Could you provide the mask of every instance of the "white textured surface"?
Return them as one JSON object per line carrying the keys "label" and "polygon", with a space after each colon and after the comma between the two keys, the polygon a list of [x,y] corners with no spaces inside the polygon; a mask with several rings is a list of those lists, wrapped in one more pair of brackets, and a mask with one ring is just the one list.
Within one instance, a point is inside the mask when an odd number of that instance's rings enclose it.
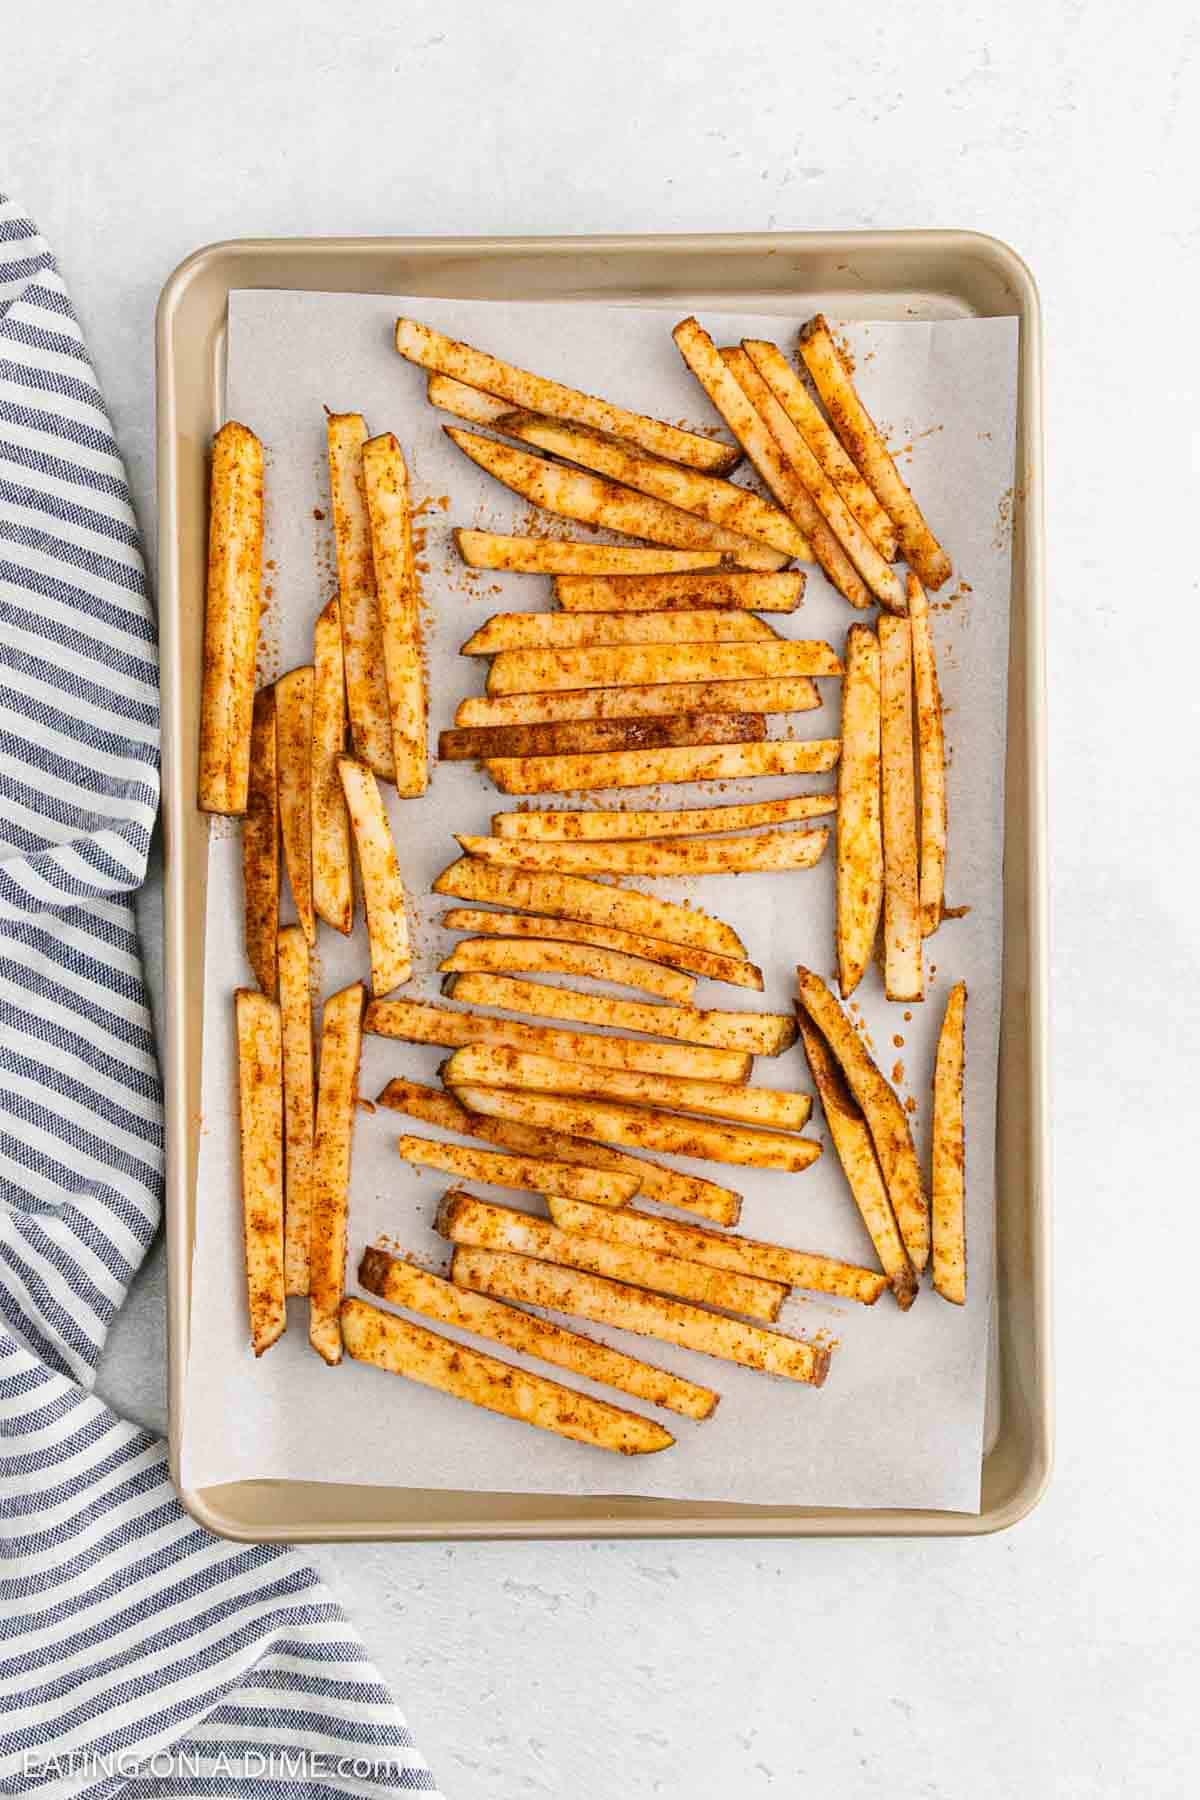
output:
{"label": "white textured surface", "polygon": [[[411,4],[64,3],[7,9],[6,184],[25,201],[59,252],[117,421],[145,527],[152,528],[152,313],[163,278],[191,247],[227,235],[353,232],[490,232],[959,225],[996,232],[1029,258],[1047,312],[1059,1407],[1058,1473],[1043,1506],[1013,1534],[980,1542],[351,1548],[321,1555],[453,1800],[798,1794],[983,1800],[1180,1795],[1193,1791],[1197,1736],[1196,1356],[1191,1295],[1161,1301],[1127,1273],[1126,1243],[1153,1247],[1179,1272],[1194,1250],[1198,1020],[1195,652],[1183,629],[1196,604],[1196,268],[1197,30],[1189,8],[1033,3],[866,5],[819,10],[706,0],[572,9],[492,0]],[[162,1280],[155,1260],[119,1320],[102,1376],[104,1392],[125,1409],[161,1421]],[[1139,360],[1123,330],[1142,312],[1153,319],[1152,356]]]}

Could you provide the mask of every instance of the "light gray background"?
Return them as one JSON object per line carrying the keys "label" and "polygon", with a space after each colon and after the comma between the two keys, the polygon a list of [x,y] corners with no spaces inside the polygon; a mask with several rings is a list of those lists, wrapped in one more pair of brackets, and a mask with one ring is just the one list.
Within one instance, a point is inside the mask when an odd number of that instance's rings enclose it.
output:
{"label": "light gray background", "polygon": [[[548,6],[530,0],[338,1],[61,0],[53,9],[18,0],[3,10],[6,139],[0,181],[27,204],[58,251],[113,410],[146,531],[153,532],[153,305],[166,274],[196,244],[236,235],[966,226],[1008,238],[1033,264],[1047,312],[1059,1450],[1049,1498],[1015,1533],[979,1542],[348,1548],[318,1558],[401,1700],[450,1800],[817,1795],[821,1800],[1185,1795],[1197,1752],[1197,1358],[1188,1267],[1195,1250],[1198,1024],[1195,555],[1198,368],[1196,161],[1199,27],[1183,5],[1039,0],[800,7],[751,1]],[[125,1411],[162,1423],[162,1266],[155,1257],[114,1330],[100,1386]]]}

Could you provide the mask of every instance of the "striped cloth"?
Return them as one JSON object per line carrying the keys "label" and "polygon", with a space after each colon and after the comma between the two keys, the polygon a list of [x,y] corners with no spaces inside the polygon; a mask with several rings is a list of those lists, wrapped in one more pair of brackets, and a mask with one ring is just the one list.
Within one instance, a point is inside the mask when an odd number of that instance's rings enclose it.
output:
{"label": "striped cloth", "polygon": [[158,795],[158,711],[155,630],[135,518],[110,423],[64,284],[31,221],[0,196],[0,1792],[279,1799],[435,1790],[433,1779],[355,1633],[301,1558],[276,1548],[232,1546],[198,1528],[176,1501],[161,1441],[117,1418],[88,1392],[107,1328],[157,1228],[162,1184],[162,1100],[130,896],[143,879]]}

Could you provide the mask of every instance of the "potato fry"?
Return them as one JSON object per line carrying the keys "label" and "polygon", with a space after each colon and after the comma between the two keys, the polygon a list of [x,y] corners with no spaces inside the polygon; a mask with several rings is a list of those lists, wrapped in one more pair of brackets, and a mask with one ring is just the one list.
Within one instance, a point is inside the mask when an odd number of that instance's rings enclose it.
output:
{"label": "potato fry", "polygon": [[[430,1088],[405,1078],[393,1078],[376,1098],[375,1103],[459,1135],[476,1136],[482,1135],[474,1130],[472,1117],[452,1096],[439,1089]],[[406,1002],[381,1002],[368,1005],[367,1020],[377,1007],[410,1004]]]}
{"label": "potato fry", "polygon": [[400,354],[420,366],[503,398],[534,413],[585,425],[639,445],[652,453],[701,470],[725,474],[740,460],[736,447],[717,442],[623,408],[522,369],[452,339],[411,319],[399,318],[396,327],[396,347]]}
{"label": "potato fry", "polygon": [[784,824],[835,812],[838,800],[832,793],[815,793],[780,800],[674,810],[516,811],[493,814],[492,833],[498,838],[555,842],[601,842],[674,836],[696,836]]}
{"label": "potato fry", "polygon": [[942,918],[947,840],[947,796],[943,712],[927,598],[917,576],[909,572],[907,582],[920,784],[920,861],[919,890],[922,936],[930,936],[938,927]]}
{"label": "potato fry", "polygon": [[451,1275],[455,1285],[488,1295],[588,1319],[818,1387],[827,1377],[831,1354],[829,1347],[707,1311],[684,1302],[649,1293],[632,1285],[511,1253],[460,1247],[454,1253]]}
{"label": "potato fry", "polygon": [[781,573],[735,573],[635,575],[559,575],[555,581],[555,596],[560,606],[569,613],[690,609],[706,607],[739,608],[760,612],[793,612],[802,601],[807,577],[800,571]]}
{"label": "potato fry", "polygon": [[551,1160],[450,1145],[404,1133],[396,1140],[400,1157],[416,1166],[432,1168],[490,1185],[523,1191],[585,1200],[599,1208],[625,1205],[639,1188],[635,1175],[619,1171],[605,1172],[577,1167]]}
{"label": "potato fry", "polygon": [[671,716],[555,722],[494,727],[450,729],[439,734],[439,758],[444,761],[519,759],[532,756],[616,753],[656,748],[764,741],[767,732],[763,716],[755,714],[716,712],[708,714],[688,713]]}
{"label": "potato fry", "polygon": [[278,928],[280,891],[278,778],[275,689],[265,687],[254,696],[248,792],[242,832],[245,943],[247,959],[262,992],[273,999],[277,992],[276,941]]}
{"label": "potato fry", "polygon": [[458,1287],[380,1249],[372,1247],[365,1250],[358,1272],[359,1284],[382,1299],[585,1377],[696,1420],[711,1416],[719,1400],[715,1392],[692,1381],[660,1369],[539,1316]]}
{"label": "potato fry", "polygon": [[505,864],[569,873],[609,873],[651,876],[697,876],[748,872],[782,872],[811,867],[820,859],[830,835],[827,827],[756,833],[750,836],[655,839],[609,843],[571,843],[460,836],[458,841],[469,854]]}
{"label": "potato fry", "polygon": [[263,527],[263,446],[254,433],[237,421],[229,421],[217,432],[212,445],[209,536],[197,803],[202,811],[231,815],[244,814],[247,805],[256,660],[260,618]]}
{"label": "potato fry", "polygon": [[361,456],[378,600],[397,791],[403,798],[424,794],[428,783],[426,679],[421,654],[417,583],[412,535],[412,513],[407,467],[396,435],[387,433],[366,441]]}
{"label": "potato fry", "polygon": [[548,1378],[507,1363],[352,1297],[341,1303],[341,1335],[350,1356],[498,1414],[606,1451],[624,1454],[650,1453],[671,1447],[675,1439],[655,1421],[578,1392]]}
{"label": "potato fry", "polygon": [[346,752],[346,703],[339,600],[335,596],[319,614],[314,627],[314,669],[312,711],[312,877],[314,910],[321,919],[346,936],[352,930],[354,907],[350,821],[336,761]]}
{"label": "potato fry", "polygon": [[487,683],[488,695],[623,685],[734,680],[763,677],[832,676],[842,673],[842,664],[828,644],[815,640],[704,644],[673,643],[638,646],[603,646],[573,650],[517,650],[501,652],[492,662]]}
{"label": "potato fry", "polygon": [[377,999],[411,978],[412,967],[404,888],[386,811],[373,773],[350,757],[339,758],[338,768],[349,810],[361,872],[371,957],[372,995]]}
{"label": "potato fry", "polygon": [[572,1235],[529,1213],[482,1201],[462,1192],[451,1192],[444,1197],[436,1219],[436,1230],[456,1245],[512,1252],[617,1280],[633,1282],[640,1287],[772,1322],[777,1318],[787,1291],[782,1285],[703,1266],[657,1251]]}
{"label": "potato fry", "polygon": [[484,765],[500,791],[510,794],[569,793],[706,781],[717,782],[771,775],[779,776],[828,771],[836,764],[841,747],[838,739],[796,741],[786,740],[589,755],[514,759],[488,759]]}
{"label": "potato fry", "polygon": [[614,482],[513,447],[495,439],[445,425],[446,435],[476,464],[532,504],[555,515],[651,542],[684,549],[715,549],[748,569],[777,570],[786,565],[788,555]]}
{"label": "potato fry", "polygon": [[720,549],[692,550],[607,545],[575,540],[504,535],[462,528],[454,530],[455,542],[465,564],[480,569],[549,574],[616,575],[667,573],[717,568],[722,559]]}
{"label": "potato fry", "polygon": [[950,991],[939,1037],[934,1076],[931,1165],[933,1287],[946,1299],[958,1305],[965,1304],[967,1279],[965,1232],[965,1138],[963,1092],[967,987],[961,980]]}
{"label": "potato fry", "polygon": [[600,946],[711,979],[761,991],[763,986],[762,970],[749,962],[690,947],[680,946],[632,932],[574,921],[554,920],[508,913],[493,913],[467,908],[453,908],[442,915],[441,924],[449,930],[518,938],[545,938]]}
{"label": "potato fry", "polygon": [[760,714],[815,710],[822,702],[814,680],[804,676],[775,679],[669,683],[503,695],[493,698],[471,696],[460,702],[455,715],[458,727],[510,726],[574,720],[628,721],[656,717],[721,713]]}
{"label": "potato fry", "polygon": [[316,935],[312,879],[312,725],[313,669],[305,666],[282,675],[275,684],[279,809],[284,859],[297,915],[308,944],[314,944]]}
{"label": "potato fry", "polygon": [[913,705],[910,628],[907,621],[881,616],[878,627],[880,651],[881,798],[884,869],[883,925],[885,989],[889,1000],[923,1000],[924,991],[913,732]]}
{"label": "potato fry", "polygon": [[241,1161],[245,1259],[251,1339],[255,1357],[262,1355],[285,1331],[283,1132],[283,1092],[279,1007],[264,995],[240,988],[235,997],[239,1071]]}
{"label": "potato fry", "polygon": [[513,649],[568,649],[623,645],[742,642],[780,637],[769,624],[752,613],[714,608],[691,611],[632,613],[501,613],[493,616],[461,646],[461,655],[491,655]]}
{"label": "potato fry", "polygon": [[437,965],[443,973],[478,971],[568,974],[639,989],[669,1000],[688,1003],[694,994],[695,980],[691,975],[619,951],[591,945],[545,939],[483,937],[463,941]]}
{"label": "potato fry", "polygon": [[881,823],[880,752],[880,660],[878,640],[868,626],[854,624],[847,633],[842,714],[842,755],[838,775],[836,902],[836,938],[840,991],[847,1000],[857,987],[870,960],[877,935],[883,900],[884,874]]}
{"label": "potato fry", "polygon": [[314,1081],[310,963],[307,941],[301,927],[291,925],[278,933],[279,998],[281,1018],[285,1140],[285,1229],[284,1244],[285,1290],[289,1295],[309,1294],[309,1254],[312,1202],[314,1115]]}
{"label": "potato fry", "polygon": [[338,573],[340,609],[347,702],[355,755],[383,779],[393,780],[395,775],[384,649],[363,472],[363,448],[367,438],[367,425],[360,414],[330,414],[327,419],[328,457]]}
{"label": "potato fry", "polygon": [[629,1245],[654,1249],[702,1264],[779,1282],[786,1286],[826,1293],[872,1306],[889,1285],[885,1275],[832,1258],[671,1221],[625,1207],[616,1213],[570,1196],[546,1196],[553,1222],[562,1230]]}
{"label": "potato fry", "polygon": [[900,545],[906,559],[928,588],[938,589],[952,573],[949,559],[934,537],[912,495],[899,474],[882,437],[858,395],[844,361],[834,345],[826,320],[819,314],[801,329],[799,341],[800,353],[840,440],[897,527]]}
{"label": "potato fry", "polygon": [[929,1255],[929,1213],[906,1111],[826,984],[812,971],[800,966],[797,970],[798,1000],[824,1039],[866,1121],[901,1234],[916,1271],[923,1271]]}
{"label": "potato fry", "polygon": [[426,397],[429,403],[469,423],[484,425],[493,425],[513,412],[512,402],[470,386],[453,377],[432,372],[427,376]]}
{"label": "potato fry", "polygon": [[310,1343],[327,1364],[336,1365],[343,1357],[338,1313],[344,1293],[352,1142],[356,1110],[364,998],[363,983],[357,982],[334,994],[325,1002],[322,1022],[312,1166],[312,1204],[309,1256]]}

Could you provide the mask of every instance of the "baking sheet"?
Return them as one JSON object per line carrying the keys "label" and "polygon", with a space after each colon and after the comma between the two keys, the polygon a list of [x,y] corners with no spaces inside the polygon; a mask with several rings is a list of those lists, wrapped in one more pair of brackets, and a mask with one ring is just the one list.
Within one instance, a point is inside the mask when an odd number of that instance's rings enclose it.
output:
{"label": "baking sheet", "polygon": [[[241,951],[239,842],[234,828],[213,826],[209,881],[206,1044],[192,1318],[180,1472],[186,1485],[256,1477],[561,1493],[622,1493],[804,1505],[978,1508],[991,1266],[995,1061],[999,1005],[1002,796],[1017,322],[1001,319],[850,327],[863,397],[905,453],[900,463],[954,557],[957,577],[933,604],[949,735],[952,826],[947,899],[972,909],[932,940],[926,1004],[889,1006],[873,970],[856,997],[879,1056],[913,1104],[918,1147],[926,1153],[929,1073],[944,992],[961,973],[972,987],[967,1079],[971,1294],[962,1312],[925,1295],[906,1318],[886,1299],[870,1311],[807,1295],[788,1300],[781,1325],[838,1339],[828,1386],[818,1393],[655,1344],[586,1328],[720,1389],[723,1405],[710,1423],[669,1420],[678,1444],[661,1457],[618,1460],[535,1433],[353,1364],[327,1371],[306,1348],[304,1302],[290,1303],[290,1334],[256,1366],[247,1347],[240,1239],[231,990],[246,977]],[[424,586],[434,731],[449,723],[457,700],[482,686],[482,667],[456,647],[492,610],[550,606],[548,580],[465,573],[448,539],[451,524],[542,529],[529,509],[454,452],[424,398],[424,378],[391,350],[391,325],[398,310],[616,399],[700,426],[713,420],[669,341],[670,318],[651,310],[271,293],[231,294],[227,412],[252,424],[268,445],[268,608],[263,674],[309,659],[312,620],[333,585],[322,407],[363,409],[373,430],[395,428],[408,450],[417,499],[427,502]],[[666,896],[692,896],[738,929],[768,978],[761,1006],[787,1009],[795,961],[831,966],[833,862],[807,873],[654,884]],[[481,831],[505,801],[473,766],[440,766],[424,801],[388,801],[414,902],[417,995],[436,996],[443,943],[429,882],[454,854],[452,830]],[[446,1177],[407,1169],[390,1147],[397,1130],[435,1131],[383,1111],[360,1121],[355,1143],[349,1288],[362,1244],[384,1234],[435,1267],[445,1258],[430,1222]],[[747,1232],[869,1262],[870,1248],[831,1152],[802,1177],[731,1169]],[[444,1053],[368,1038],[361,1090],[370,1096],[397,1072],[431,1081]],[[773,622],[787,635],[841,638],[853,614],[811,569],[805,607]],[[324,931],[319,945],[325,994],[366,969],[362,927],[348,944]],[[718,340],[786,334],[807,312],[801,298],[790,323],[776,317],[703,315]],[[754,1080],[777,1086],[808,1086],[801,1052],[758,1062]],[[837,683],[824,683],[825,708],[774,725],[818,737],[836,729]],[[827,785],[828,777],[753,783],[757,797]],[[745,992],[701,984],[700,1004],[739,1006]],[[695,804],[698,791],[669,789],[661,804]],[[722,799],[746,798],[751,784],[728,784]],[[506,1204],[537,1204],[494,1191]]]}

